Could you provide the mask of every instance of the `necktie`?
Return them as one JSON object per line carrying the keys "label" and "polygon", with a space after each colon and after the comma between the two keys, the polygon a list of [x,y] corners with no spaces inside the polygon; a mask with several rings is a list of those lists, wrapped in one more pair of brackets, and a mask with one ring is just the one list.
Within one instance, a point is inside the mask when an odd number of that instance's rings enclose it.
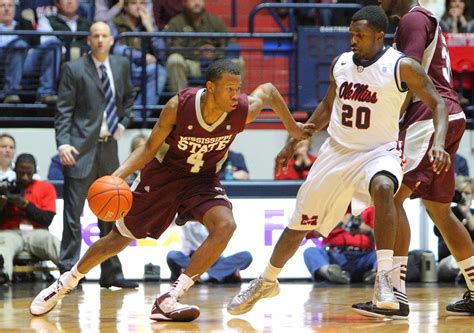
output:
{"label": "necktie", "polygon": [[106,105],[105,109],[106,121],[108,128],[112,135],[114,134],[117,129],[118,125],[118,117],[116,112],[117,108],[112,90],[109,78],[107,74],[106,68],[104,64],[100,64],[101,76],[101,80],[102,86],[105,92],[106,100]]}

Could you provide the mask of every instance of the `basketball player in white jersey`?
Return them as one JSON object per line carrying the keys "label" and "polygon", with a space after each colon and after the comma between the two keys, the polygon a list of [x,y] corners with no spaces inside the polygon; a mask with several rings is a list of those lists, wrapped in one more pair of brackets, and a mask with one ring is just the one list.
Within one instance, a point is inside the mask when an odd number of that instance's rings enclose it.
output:
{"label": "basketball player in white jersey", "polygon": [[[393,250],[397,219],[393,196],[401,185],[403,157],[398,147],[398,124],[401,108],[406,96],[407,88],[418,95],[433,111],[436,131],[430,153],[434,169],[441,172],[450,165],[449,155],[443,150],[448,118],[446,106],[434,87],[432,82],[418,63],[390,47],[384,46],[384,37],[388,24],[388,18],[379,6],[367,6],[355,13],[350,26],[352,51],[343,54],[332,61],[329,90],[308,121],[314,123],[318,131],[328,126],[329,137],[321,148],[316,161],[298,193],[295,211],[274,249],[270,260],[261,277],[252,281],[249,286],[230,301],[227,308],[230,314],[242,314],[248,312],[260,298],[276,296],[279,292],[277,276],[287,261],[294,255],[308,231],[315,230],[325,237],[339,223],[351,203],[352,213],[356,215],[373,203],[375,207],[375,230],[378,268],[373,299],[377,307],[384,309],[399,309],[399,304],[393,292],[389,276],[393,268]],[[296,141],[291,140],[278,155],[276,162],[278,171],[285,166],[293,154]]]}

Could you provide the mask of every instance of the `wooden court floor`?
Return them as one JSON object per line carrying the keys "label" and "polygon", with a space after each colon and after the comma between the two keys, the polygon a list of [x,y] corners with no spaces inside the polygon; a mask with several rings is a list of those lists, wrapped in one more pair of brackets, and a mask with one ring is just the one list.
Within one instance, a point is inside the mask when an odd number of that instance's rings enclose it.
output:
{"label": "wooden court floor", "polygon": [[453,285],[423,284],[413,286],[408,289],[411,306],[410,320],[379,320],[362,317],[352,312],[349,306],[355,302],[368,300],[371,294],[371,287],[362,285],[336,287],[326,284],[314,285],[309,282],[289,282],[281,284],[281,293],[277,297],[260,301],[251,312],[241,316],[232,316],[226,312],[226,304],[233,295],[240,290],[240,285],[195,285],[181,302],[201,306],[201,316],[191,323],[152,322],[148,317],[156,294],[167,289],[168,283],[141,283],[138,290],[109,290],[100,288],[97,282],[85,282],[75,291],[64,299],[55,309],[45,316],[37,317],[30,315],[28,308],[33,296],[46,285],[38,283],[14,284],[10,286],[0,286],[0,332],[164,332],[302,332],[369,332],[388,333],[437,332],[474,333],[474,316],[466,317],[448,317],[444,310],[446,304],[458,300],[462,295],[465,289]]}

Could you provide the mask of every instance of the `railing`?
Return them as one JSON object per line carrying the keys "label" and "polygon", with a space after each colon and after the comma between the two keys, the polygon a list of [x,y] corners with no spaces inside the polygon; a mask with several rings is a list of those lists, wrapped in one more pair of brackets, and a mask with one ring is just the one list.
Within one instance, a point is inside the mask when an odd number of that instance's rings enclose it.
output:
{"label": "railing", "polygon": [[[352,9],[356,10],[362,8],[362,5],[358,4],[331,4],[309,3],[261,3],[253,8],[249,15],[248,30],[250,33],[254,33],[254,23],[256,14],[260,11],[264,9],[270,10],[275,9],[328,9],[335,10],[348,9]],[[290,23],[289,32],[295,31],[293,15],[291,11],[290,16]],[[286,30],[279,20],[274,16],[282,31]]]}

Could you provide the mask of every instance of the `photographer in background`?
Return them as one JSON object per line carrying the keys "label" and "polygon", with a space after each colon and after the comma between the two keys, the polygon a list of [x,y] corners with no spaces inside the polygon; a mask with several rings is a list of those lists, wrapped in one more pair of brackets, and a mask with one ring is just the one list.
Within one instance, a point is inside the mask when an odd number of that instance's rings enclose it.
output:
{"label": "photographer in background", "polygon": [[[370,284],[374,282],[376,274],[376,258],[373,229],[374,225],[374,207],[369,207],[359,216],[354,216],[350,214],[346,214],[343,221],[327,237],[323,239],[323,247],[315,247],[307,248],[304,252],[304,261],[314,281],[326,280],[332,283],[343,284],[348,284],[351,282],[362,282]],[[310,232],[306,238],[321,237],[320,235],[314,232]]]}
{"label": "photographer in background", "polygon": [[57,266],[60,245],[60,241],[47,230],[52,221],[56,212],[56,192],[54,186],[46,182],[32,179],[36,169],[36,160],[31,154],[20,154],[17,158],[15,164],[16,182],[6,180],[0,181],[0,285],[12,279],[13,260],[16,255],[24,250],[43,260],[52,260]]}

